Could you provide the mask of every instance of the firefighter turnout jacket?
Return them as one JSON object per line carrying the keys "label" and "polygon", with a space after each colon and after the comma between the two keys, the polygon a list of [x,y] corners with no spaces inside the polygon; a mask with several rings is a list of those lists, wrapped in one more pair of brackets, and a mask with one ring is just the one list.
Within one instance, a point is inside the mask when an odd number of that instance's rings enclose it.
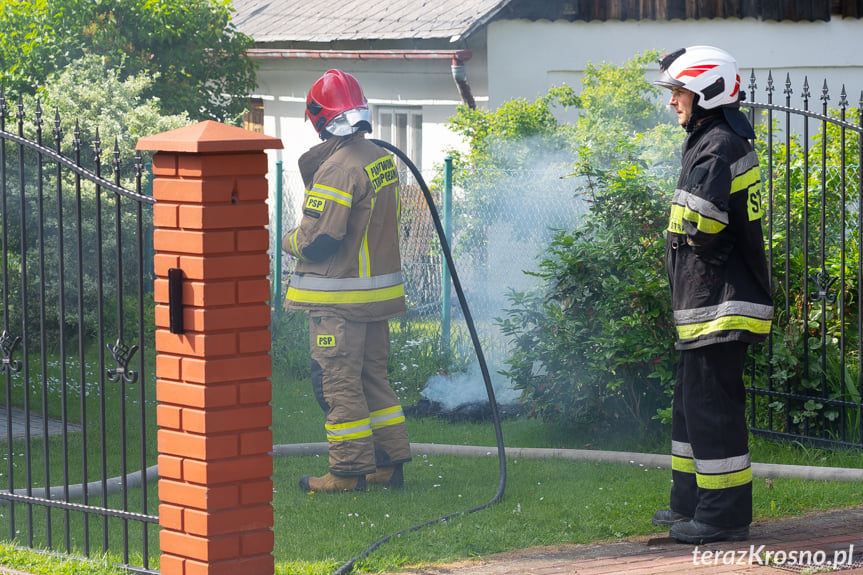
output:
{"label": "firefighter turnout jacket", "polygon": [[683,146],[682,169],[673,198],[666,244],[666,262],[677,334],[677,350],[692,349],[715,343],[738,341],[752,343],[764,340],[770,331],[773,312],[768,269],[765,256],[761,224],[762,208],[758,157],[749,141],[737,135],[721,114],[709,117],[696,126],[687,136]]}
{"label": "firefighter turnout jacket", "polygon": [[388,320],[406,311],[399,247],[399,197],[398,174],[393,157],[360,134],[330,138],[306,152],[298,162],[306,189],[301,224],[283,237],[283,249],[298,259],[286,296],[288,307],[308,310],[310,318],[311,378],[315,396],[326,415],[325,427],[328,444],[330,473],[341,477],[371,474],[379,467],[399,464],[412,459],[404,413],[386,375],[390,345]]}
{"label": "firefighter turnout jacket", "polygon": [[283,240],[283,249],[298,260],[287,293],[288,306],[356,321],[374,321],[385,320],[406,313],[398,238],[399,198],[397,169],[393,157],[359,133],[349,137],[332,137],[308,151],[299,159],[299,167],[306,189],[300,226],[288,232]]}

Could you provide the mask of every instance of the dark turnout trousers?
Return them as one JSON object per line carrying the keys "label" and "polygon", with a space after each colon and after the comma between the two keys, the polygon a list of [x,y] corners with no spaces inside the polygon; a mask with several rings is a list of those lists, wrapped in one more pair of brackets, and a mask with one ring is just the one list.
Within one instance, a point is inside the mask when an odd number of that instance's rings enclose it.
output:
{"label": "dark turnout trousers", "polygon": [[701,522],[722,527],[741,527],[752,523],[752,478],[745,413],[745,391],[742,379],[747,343],[729,342],[681,351],[673,402],[672,441],[672,471],[673,483],[669,507],[674,511],[694,518]]}

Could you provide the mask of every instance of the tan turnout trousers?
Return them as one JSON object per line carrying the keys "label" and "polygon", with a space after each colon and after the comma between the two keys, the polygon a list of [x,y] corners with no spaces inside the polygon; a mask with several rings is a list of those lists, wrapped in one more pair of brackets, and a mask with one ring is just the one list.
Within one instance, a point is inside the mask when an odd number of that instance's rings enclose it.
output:
{"label": "tan turnout trousers", "polygon": [[310,319],[310,341],[312,364],[312,383],[317,400],[325,411],[330,473],[343,476],[362,475],[374,472],[376,467],[409,461],[411,457],[408,435],[403,411],[387,377],[387,363],[390,345],[388,324],[386,320],[370,322],[355,322],[340,317],[312,315]]}

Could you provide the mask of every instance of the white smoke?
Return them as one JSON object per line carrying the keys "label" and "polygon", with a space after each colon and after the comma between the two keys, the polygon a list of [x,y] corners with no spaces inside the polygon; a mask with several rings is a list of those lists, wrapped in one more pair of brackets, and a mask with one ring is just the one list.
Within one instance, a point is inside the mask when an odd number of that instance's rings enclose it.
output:
{"label": "white smoke", "polygon": [[[459,221],[454,222],[454,235],[452,242],[457,271],[483,346],[497,403],[503,405],[518,403],[520,391],[512,389],[510,380],[497,372],[502,369],[510,347],[496,325],[496,318],[503,318],[509,303],[507,296],[511,290],[525,291],[537,286],[541,280],[524,272],[535,271],[556,230],[573,230],[587,212],[587,205],[578,193],[578,178],[567,178],[576,162],[570,154],[563,155],[559,150],[543,152],[541,140],[519,142],[516,151],[524,161],[524,149],[531,149],[530,168],[498,174],[481,184],[481,193],[491,199],[484,203],[484,212],[472,208],[464,210],[473,218],[484,218],[487,223],[484,235],[485,242],[480,249],[459,250]],[[479,363],[475,359],[465,372],[446,375],[436,375],[430,378],[421,394],[424,398],[439,404],[443,410],[450,411],[468,404],[488,404],[488,396]],[[454,206],[461,202],[471,206],[471,194],[457,188],[454,192]],[[458,314],[458,300],[453,289],[454,319]]]}
{"label": "white smoke", "polygon": [[[467,372],[448,375],[435,375],[430,378],[421,393],[425,399],[440,404],[442,410],[446,412],[452,411],[462,406],[476,404],[488,404],[488,394],[478,362],[471,365]],[[496,402],[501,405],[506,405],[518,403],[520,392],[511,388],[509,380],[500,374],[491,371],[490,376]]]}

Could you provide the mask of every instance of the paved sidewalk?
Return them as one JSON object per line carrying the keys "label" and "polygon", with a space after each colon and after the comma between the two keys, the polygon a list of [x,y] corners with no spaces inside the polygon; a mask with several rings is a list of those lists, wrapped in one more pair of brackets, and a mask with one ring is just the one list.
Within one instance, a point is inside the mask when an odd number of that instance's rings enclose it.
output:
{"label": "paved sidewalk", "polygon": [[[477,560],[407,572],[428,575],[546,575],[563,573],[577,575],[624,574],[631,575],[678,575],[696,573],[701,575],[736,574],[758,575],[798,573],[803,574],[837,572],[847,575],[863,575],[863,506],[851,509],[812,514],[802,517],[756,522],[751,527],[751,540],[746,542],[711,544],[697,547],[677,543],[663,534],[601,544],[553,546],[502,553]],[[791,558],[803,558],[795,563]]]}

